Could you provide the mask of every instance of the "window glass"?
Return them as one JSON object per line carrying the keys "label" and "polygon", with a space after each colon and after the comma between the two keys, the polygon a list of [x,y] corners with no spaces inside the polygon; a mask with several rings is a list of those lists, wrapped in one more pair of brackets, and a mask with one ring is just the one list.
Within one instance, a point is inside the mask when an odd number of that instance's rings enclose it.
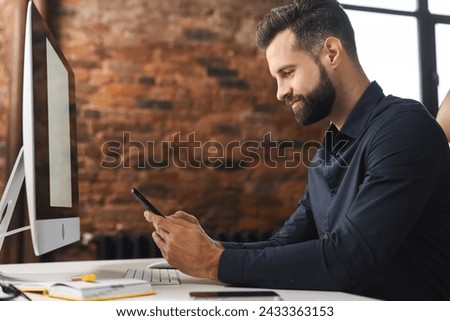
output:
{"label": "window glass", "polygon": [[[343,0],[339,3],[344,4],[361,6],[370,7],[383,8],[388,9],[406,11],[416,11],[417,7],[417,0],[379,0],[375,1],[371,0]],[[442,2],[445,0],[434,0],[438,2]]]}
{"label": "window glass", "polygon": [[357,47],[360,60],[362,66],[370,80],[376,80],[384,90],[385,94],[390,94],[406,98],[410,98],[421,101],[419,57],[417,27],[417,20],[412,17],[384,14],[373,13],[351,10],[346,10],[355,30]]}
{"label": "window glass", "polygon": [[436,26],[436,43],[437,65],[437,69],[439,77],[439,85],[438,89],[439,99],[439,104],[442,102],[447,93],[450,89],[450,63],[448,58],[450,57],[450,44],[449,40],[450,30],[450,25],[438,24]]}
{"label": "window glass", "polygon": [[450,1],[446,0],[428,0],[429,11],[434,14],[446,15],[450,15]]}

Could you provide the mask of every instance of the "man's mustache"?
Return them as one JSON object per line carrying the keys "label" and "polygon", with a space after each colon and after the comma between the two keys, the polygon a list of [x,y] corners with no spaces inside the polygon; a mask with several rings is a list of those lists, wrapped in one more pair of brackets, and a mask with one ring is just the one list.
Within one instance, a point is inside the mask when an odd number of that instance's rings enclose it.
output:
{"label": "man's mustache", "polygon": [[294,96],[289,96],[284,99],[284,103],[285,101],[286,105],[291,106],[295,103],[299,101],[306,103],[307,101],[306,97],[303,95],[296,95]]}

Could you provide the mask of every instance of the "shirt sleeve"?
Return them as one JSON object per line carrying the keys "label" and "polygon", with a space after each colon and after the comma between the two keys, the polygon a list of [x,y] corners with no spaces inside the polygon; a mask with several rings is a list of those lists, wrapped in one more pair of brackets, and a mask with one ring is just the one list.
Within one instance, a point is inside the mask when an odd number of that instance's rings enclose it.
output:
{"label": "shirt sleeve", "polygon": [[397,251],[413,228],[423,210],[436,184],[443,167],[442,161],[444,152],[441,136],[434,121],[426,114],[409,110],[405,112],[395,112],[373,132],[377,133],[367,142],[364,159],[358,161],[364,162],[365,170],[363,179],[347,213],[341,213],[343,218],[335,224],[330,233],[319,239],[302,240],[301,236],[293,235],[304,231],[305,211],[301,209],[293,215],[273,241],[277,246],[252,249],[251,248],[227,249],[222,254],[219,265],[219,279],[224,283],[272,288],[282,288],[344,291],[356,287],[373,276],[378,269],[382,268]]}

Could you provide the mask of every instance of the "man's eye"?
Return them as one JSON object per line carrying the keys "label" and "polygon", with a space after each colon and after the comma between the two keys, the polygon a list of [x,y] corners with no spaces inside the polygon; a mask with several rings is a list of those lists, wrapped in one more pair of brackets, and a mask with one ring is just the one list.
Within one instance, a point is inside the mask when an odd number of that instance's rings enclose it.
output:
{"label": "man's eye", "polygon": [[284,72],[285,76],[285,77],[289,77],[293,75],[294,71],[293,70],[289,70]]}

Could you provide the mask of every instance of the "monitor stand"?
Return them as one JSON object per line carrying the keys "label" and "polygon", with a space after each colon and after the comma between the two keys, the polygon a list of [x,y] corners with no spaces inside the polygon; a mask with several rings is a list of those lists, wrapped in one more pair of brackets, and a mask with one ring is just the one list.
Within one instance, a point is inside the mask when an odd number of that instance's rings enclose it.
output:
{"label": "monitor stand", "polygon": [[9,178],[3,195],[0,202],[0,250],[1,250],[5,237],[30,229],[30,226],[23,227],[7,232],[8,228],[22,187],[24,180],[25,176],[24,165],[24,149],[23,146],[20,150],[11,173]]}

